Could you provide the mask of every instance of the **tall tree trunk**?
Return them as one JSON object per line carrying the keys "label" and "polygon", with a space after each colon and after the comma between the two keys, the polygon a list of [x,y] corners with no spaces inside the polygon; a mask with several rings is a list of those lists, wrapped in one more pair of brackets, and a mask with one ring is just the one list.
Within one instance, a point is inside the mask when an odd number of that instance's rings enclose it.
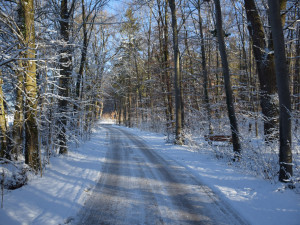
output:
{"label": "tall tree trunk", "polygon": [[69,42],[69,24],[70,14],[68,10],[68,0],[61,0],[60,29],[60,33],[66,46],[62,47],[61,51],[60,62],[60,68],[59,89],[58,94],[60,98],[58,99],[59,115],[60,113],[58,124],[59,122],[59,131],[58,135],[59,147],[59,154],[67,154],[67,148],[66,126],[67,124],[68,103],[67,99],[69,95],[69,80],[71,75],[72,69],[72,59],[70,47]]}
{"label": "tall tree trunk", "polygon": [[166,126],[169,135],[170,128],[172,130],[175,128],[174,111],[172,95],[171,77],[170,72],[170,67],[169,42],[168,19],[168,0],[164,0],[164,14],[162,13],[162,9],[159,7],[162,6],[158,2],[158,9],[159,17],[157,21],[158,22],[159,30],[160,57],[159,58],[161,61],[162,73],[161,77],[162,87],[165,109],[167,123]]}
{"label": "tall tree trunk", "polygon": [[254,0],[245,0],[245,6],[248,24],[248,28],[250,35],[252,39],[253,51],[257,66],[258,75],[260,83],[260,97],[262,112],[265,120],[264,125],[264,132],[266,141],[269,141],[270,139],[274,139],[274,134],[278,130],[277,121],[278,113],[277,104],[275,100],[277,92],[276,83],[276,78],[274,66],[274,57],[267,45],[263,25],[260,17]]}
{"label": "tall tree trunk", "polygon": [[124,118],[124,113],[123,115],[124,108],[123,99],[124,98],[120,97],[119,102],[119,110],[118,117],[119,115],[118,121],[118,123],[119,125],[123,124]]}
{"label": "tall tree trunk", "polygon": [[[251,106],[249,103],[251,103],[251,97],[252,93],[251,88],[248,91],[249,84],[250,86],[249,79],[250,81],[249,76],[247,64],[247,55],[246,50],[245,31],[244,10],[242,9],[241,15],[242,21],[237,23],[242,23],[237,25],[238,31],[238,36],[240,37],[239,52],[239,64],[240,74],[239,78],[240,86],[239,94],[242,101],[242,107],[247,107],[243,110],[250,110]],[[238,10],[235,4],[236,1],[232,0],[231,0],[233,7],[234,5],[235,13],[234,13],[236,21],[240,21],[239,20]]]}
{"label": "tall tree trunk", "polygon": [[77,112],[77,122],[76,120],[77,125],[77,129],[76,133],[80,135],[80,129],[82,120],[82,113],[80,109],[85,108],[78,105],[81,105],[82,96],[83,84],[82,85],[83,75],[87,55],[88,41],[89,43],[88,36],[88,35],[86,23],[87,17],[86,19],[85,5],[84,0],[81,0],[82,12],[82,20],[83,26],[82,24],[83,32],[83,41],[81,53],[81,58],[80,62],[79,71],[77,75],[76,86],[75,95],[76,93],[76,99],[77,101],[75,105],[74,103],[74,111],[75,115]]}
{"label": "tall tree trunk", "polygon": [[0,72],[0,158],[4,158],[4,157],[9,159],[10,157],[8,152],[6,151],[8,150],[7,145],[7,138],[6,134],[7,130],[6,121],[6,114],[4,104],[4,96],[2,87],[3,83],[1,71]]}
{"label": "tall tree trunk", "polygon": [[143,107],[142,100],[142,86],[141,75],[139,71],[138,63],[136,53],[135,53],[133,57],[134,57],[135,71],[137,80],[136,95],[137,93],[136,100],[136,125],[138,128],[139,124],[140,117],[143,117],[143,110],[138,108]]}
{"label": "tall tree trunk", "polygon": [[[24,100],[23,102],[24,80],[24,75],[22,69],[19,69],[16,71],[17,77],[17,83],[18,81],[16,88],[16,99],[14,116],[14,120],[12,130],[13,145],[12,152],[14,156],[14,159],[17,160],[19,155],[22,153],[23,145],[23,129],[24,119],[23,108]],[[23,64],[20,60],[18,63],[20,67],[21,68],[23,68]]]}
{"label": "tall tree trunk", "polygon": [[273,35],[273,39],[275,58],[275,62],[276,74],[278,90],[279,97],[280,115],[280,146],[279,161],[280,167],[279,180],[283,182],[289,181],[293,174],[292,161],[292,154],[291,147],[292,143],[291,138],[291,103],[289,85],[289,78],[285,48],[284,38],[282,26],[281,21],[279,0],[268,0],[269,6],[269,11],[272,31]]}
{"label": "tall tree trunk", "polygon": [[127,105],[127,97],[124,97],[123,108],[123,123],[126,127],[127,125],[128,117],[127,113],[128,115],[127,110],[128,106]]}
{"label": "tall tree trunk", "polygon": [[[152,61],[151,47],[151,43],[152,25],[152,12],[153,12],[152,8],[152,4],[150,5],[149,22],[148,38],[147,45],[147,76],[148,82],[150,81],[152,76],[151,71],[150,65]],[[145,107],[150,107],[153,103],[153,95],[151,90],[151,86],[150,88],[148,84],[146,87],[146,93],[150,94],[149,95],[149,99],[147,103],[146,102]],[[143,112],[142,117],[142,118],[143,123],[145,119],[144,118],[148,119],[147,118],[148,113],[147,112],[144,117],[144,113]],[[151,114],[152,116],[152,113]]]}
{"label": "tall tree trunk", "polygon": [[224,81],[226,96],[226,100],[229,119],[231,128],[233,144],[233,149],[236,153],[240,153],[241,149],[239,137],[239,133],[235,112],[233,98],[230,79],[230,75],[227,57],[226,49],[224,39],[224,35],[222,25],[222,16],[221,12],[220,1],[218,0],[214,0],[215,4],[216,18],[216,25],[218,41],[222,64],[223,71]]}
{"label": "tall tree trunk", "polygon": [[205,50],[204,37],[203,30],[201,13],[200,8],[200,0],[198,0],[197,6],[198,14],[200,38],[201,49],[201,53],[202,61],[201,60],[202,67],[202,71],[204,80],[203,85],[204,90],[205,106],[207,115],[209,132],[211,135],[213,132],[213,130],[211,124],[211,111],[209,99],[208,90],[208,72],[206,64],[206,55]]}
{"label": "tall tree trunk", "polygon": [[128,95],[127,114],[127,125],[128,127],[132,127],[132,95],[131,91],[132,89],[131,84],[131,80],[129,76],[129,90]]}
{"label": "tall tree trunk", "polygon": [[36,55],[35,46],[35,40],[34,17],[34,4],[33,0],[22,0],[22,5],[24,10],[25,26],[25,42],[27,47],[26,54],[26,58],[29,60],[25,63],[25,92],[26,96],[25,109],[25,163],[27,164],[37,172],[41,167],[38,132],[37,121],[37,91],[36,74],[36,70],[35,53]]}
{"label": "tall tree trunk", "polygon": [[[169,74],[168,62],[166,62],[166,55],[168,58],[168,53],[165,52],[165,45],[164,40],[161,38],[166,35],[166,34],[162,32],[162,28],[164,27],[164,24],[162,20],[160,7],[159,9],[159,15],[160,20],[156,21],[158,22],[159,43],[159,52],[158,61],[160,62],[161,72],[159,77],[161,82],[161,85],[160,85],[162,93],[162,97],[164,105],[164,109],[166,121],[166,130],[168,134],[169,135],[172,122],[170,113],[169,108],[168,96],[169,94],[167,90],[167,78],[166,78]],[[150,118],[153,118],[154,113],[151,109],[151,113],[152,117]]]}
{"label": "tall tree trunk", "polygon": [[[81,59],[80,63],[79,72],[77,75],[76,88],[76,96],[77,100],[80,100],[80,88],[81,86],[84,69],[84,66],[86,61],[88,42],[88,36],[86,23],[87,17],[86,19],[85,6],[84,0],[81,0],[82,6],[82,11],[83,35],[83,42],[81,54]],[[77,110],[77,106],[75,103],[74,108],[75,112]]]}
{"label": "tall tree trunk", "polygon": [[[23,152],[23,136],[24,116],[24,112],[23,108],[24,102],[24,94],[23,96],[24,90],[24,68],[25,64],[20,59],[18,62],[18,67],[16,70],[17,81],[16,90],[16,99],[14,116],[14,120],[12,130],[12,138],[13,140],[12,153],[15,160],[18,160],[18,156]],[[25,19],[23,6],[21,1],[20,3],[19,1],[18,8],[18,19],[17,24],[20,31],[20,35],[25,37],[25,23],[24,19]],[[21,54],[21,58],[25,58],[25,54]],[[21,45],[17,46],[20,50],[21,46]]]}
{"label": "tall tree trunk", "polygon": [[[293,87],[294,105],[294,109],[298,111],[299,113],[300,109],[300,25],[298,22],[296,30],[297,34],[296,49],[296,55],[297,57],[295,63],[295,71],[293,83]],[[300,10],[298,7],[298,13],[297,11],[298,17],[299,19],[300,17]],[[298,123],[299,121],[297,120],[296,122]],[[295,126],[296,128],[297,130],[297,126]]]}
{"label": "tall tree trunk", "polygon": [[174,116],[174,112],[172,96],[171,78],[170,73],[170,61],[168,44],[169,42],[168,22],[168,0],[165,0],[165,11],[163,27],[164,34],[163,45],[163,59],[165,75],[165,81],[167,96],[167,110],[169,115],[169,119],[171,123],[170,125],[169,123],[168,128],[171,125],[172,129],[176,128],[175,127]]}
{"label": "tall tree trunk", "polygon": [[178,42],[178,33],[177,22],[176,9],[176,5],[175,0],[170,0],[169,5],[171,10],[172,20],[173,40],[174,62],[174,75],[175,97],[175,103],[176,125],[175,133],[176,137],[176,143],[181,145],[184,141],[182,131],[183,133],[183,123],[184,125],[183,116],[183,108],[181,84],[182,80],[182,75],[180,69],[180,58]]}

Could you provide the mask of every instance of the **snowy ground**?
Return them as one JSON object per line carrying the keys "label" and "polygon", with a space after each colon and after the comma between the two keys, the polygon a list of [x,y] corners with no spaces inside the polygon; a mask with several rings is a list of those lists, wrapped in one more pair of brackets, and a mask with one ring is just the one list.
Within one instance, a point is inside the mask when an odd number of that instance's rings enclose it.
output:
{"label": "snowy ground", "polygon": [[[0,225],[26,224],[47,225],[67,224],[71,222],[90,194],[92,189],[99,177],[102,165],[105,161],[105,155],[108,148],[108,139],[106,130],[99,124],[90,141],[81,144],[79,148],[72,148],[69,152],[68,156],[55,157],[51,159],[51,164],[47,166],[42,178],[38,177],[31,178],[28,184],[17,190],[4,192],[4,207],[0,211]],[[144,139],[147,144],[165,158],[175,160],[183,166],[187,168],[196,176],[206,184],[224,200],[234,208],[247,220],[252,224],[267,224],[278,225],[286,224],[293,225],[300,224],[300,194],[296,194],[293,190],[285,189],[283,184],[279,183],[275,184],[271,184],[266,181],[243,173],[236,168],[221,161],[216,160],[209,151],[192,152],[186,147],[175,146],[165,143],[165,137],[162,135],[145,132],[135,129],[122,128],[135,134]]]}

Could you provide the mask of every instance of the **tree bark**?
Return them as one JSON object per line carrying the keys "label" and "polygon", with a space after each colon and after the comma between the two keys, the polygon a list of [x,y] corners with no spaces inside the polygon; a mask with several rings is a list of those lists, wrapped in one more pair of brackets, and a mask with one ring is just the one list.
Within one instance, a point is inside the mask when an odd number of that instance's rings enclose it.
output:
{"label": "tree bark", "polygon": [[[165,108],[166,121],[166,128],[169,135],[169,131],[175,129],[174,111],[171,87],[170,68],[169,42],[168,17],[168,0],[164,0],[164,5],[162,8],[159,0],[157,4],[158,6],[158,13],[159,15],[157,21],[158,25],[159,39],[159,46],[160,54],[158,57],[162,71],[160,76],[162,85],[161,86]],[[162,11],[162,9],[164,9],[164,15]]]}
{"label": "tree bark", "polygon": [[174,62],[174,75],[175,97],[175,106],[176,122],[176,126],[175,130],[176,140],[175,142],[180,145],[184,142],[182,131],[183,133],[183,111],[182,92],[181,87],[182,77],[180,69],[180,64],[178,40],[177,15],[176,17],[176,5],[175,0],[170,0],[169,5],[171,10],[172,20],[173,40]]}
{"label": "tree bark", "polygon": [[[296,55],[297,57],[295,61],[295,71],[293,83],[293,87],[294,105],[294,110],[296,110],[300,111],[300,24],[298,24],[297,27],[297,36],[298,38],[296,44]],[[300,9],[298,9],[298,18],[300,18]],[[297,129],[297,126],[294,127]],[[298,120],[297,118],[297,122],[299,122]]]}
{"label": "tree bark", "polygon": [[59,152],[60,154],[64,154],[68,153],[67,146],[66,127],[67,123],[68,103],[67,99],[69,95],[69,81],[72,71],[72,57],[69,42],[69,24],[70,14],[68,10],[68,0],[61,0],[60,27],[60,33],[62,38],[65,45],[61,48],[60,64],[60,68],[59,89],[58,93],[59,97],[58,103],[59,109],[59,122],[58,120],[59,130],[58,136]]}
{"label": "tree bark", "polygon": [[213,130],[211,124],[211,111],[209,98],[208,91],[208,72],[206,64],[206,55],[205,50],[204,37],[203,30],[201,13],[200,8],[200,1],[198,0],[197,8],[198,12],[199,27],[200,39],[201,49],[201,53],[202,61],[201,59],[203,77],[204,79],[203,85],[204,91],[204,95],[205,105],[207,116],[208,122],[209,134],[213,134]]}
{"label": "tree bark", "polygon": [[289,78],[286,55],[285,48],[284,38],[281,20],[280,11],[280,7],[279,0],[268,0],[269,6],[269,11],[272,31],[273,35],[273,39],[275,58],[275,62],[276,74],[278,90],[279,97],[280,115],[280,143],[279,162],[280,166],[279,179],[280,181],[285,182],[290,180],[291,176],[293,176],[292,157],[291,144],[292,146],[291,135],[291,103],[289,85]]}
{"label": "tree bark", "polygon": [[[12,152],[14,156],[14,159],[17,160],[19,155],[22,153],[23,145],[23,127],[24,121],[23,106],[24,102],[23,98],[24,84],[24,75],[22,70],[18,69],[16,72],[17,78],[16,99],[14,116],[14,120],[12,129],[12,133],[13,143]],[[20,60],[18,64],[20,68],[23,68],[23,64]]]}
{"label": "tree bark", "polygon": [[24,10],[25,26],[25,43],[27,48],[26,52],[26,56],[28,60],[25,64],[25,92],[26,96],[25,107],[25,163],[27,164],[37,172],[41,167],[38,132],[37,121],[37,94],[36,71],[35,52],[35,40],[34,17],[34,4],[33,0],[22,0],[22,5]]}
{"label": "tree bark", "polygon": [[[88,36],[86,24],[86,20],[85,5],[84,0],[81,1],[82,5],[82,11],[83,35],[83,42],[81,54],[81,59],[80,64],[79,71],[77,75],[76,88],[76,96],[77,100],[80,100],[80,88],[81,86],[84,69],[84,66],[86,61],[88,42]],[[77,106],[75,103],[74,108],[74,110],[77,110]]]}
{"label": "tree bark", "polygon": [[239,133],[235,112],[233,98],[230,79],[230,75],[228,63],[226,50],[222,25],[222,17],[221,12],[220,1],[218,0],[214,0],[215,4],[216,18],[216,25],[218,41],[219,45],[219,49],[221,57],[223,71],[224,81],[226,96],[226,101],[229,119],[231,128],[233,145],[233,149],[238,155],[241,151],[241,149],[239,137]]}
{"label": "tree bark", "polygon": [[[13,140],[12,149],[13,158],[18,161],[18,157],[23,151],[23,137],[24,115],[24,111],[23,107],[24,103],[24,72],[25,72],[24,68],[25,64],[20,60],[18,62],[18,67],[16,70],[17,81],[16,90],[16,99],[14,116],[14,120],[12,130],[12,136]],[[18,20],[17,24],[19,28],[20,32],[20,35],[25,37],[25,25],[24,18],[25,20],[23,5],[22,7],[21,1],[18,6]],[[25,55],[21,53],[21,58],[25,58]],[[18,48],[21,49],[21,45],[19,45]]]}
{"label": "tree bark", "polygon": [[82,15],[82,20],[83,26],[82,24],[83,34],[83,41],[81,53],[81,58],[80,62],[79,71],[77,75],[76,86],[75,93],[76,97],[76,101],[74,105],[74,111],[75,115],[77,113],[76,117],[77,119],[77,132],[76,130],[77,135],[83,135],[79,133],[81,132],[82,115],[82,110],[79,110],[85,107],[81,105],[82,96],[83,88],[83,82],[82,84],[84,70],[86,61],[88,44],[89,43],[88,34],[86,23],[87,17],[86,19],[85,5],[84,0],[81,0],[82,12],[81,17]]}
{"label": "tree bark", "polygon": [[277,122],[278,113],[277,104],[275,100],[277,93],[276,82],[276,78],[274,64],[274,57],[267,45],[263,25],[260,17],[254,0],[245,0],[245,6],[248,24],[248,28],[252,41],[253,51],[256,62],[259,80],[260,82],[260,97],[262,112],[265,120],[264,123],[264,128],[265,140],[267,141],[271,140],[275,138],[274,134],[276,134],[278,129]]}
{"label": "tree bark", "polygon": [[6,118],[6,114],[4,104],[4,96],[2,87],[3,83],[1,71],[0,72],[0,158],[10,158],[9,153],[6,151],[8,150],[7,145],[7,135],[6,137],[7,128],[6,123],[7,125]]}
{"label": "tree bark", "polygon": [[[169,61],[170,61],[168,44],[169,42],[168,22],[168,10],[167,4],[168,6],[168,0],[165,0],[165,10],[163,31],[164,31],[163,49],[164,55],[163,53],[165,76],[165,81],[167,96],[167,109],[169,116],[169,121],[170,119],[172,129],[175,128],[174,117],[174,112],[172,96],[172,92],[170,70],[170,65]],[[168,126],[170,127],[170,123]]]}

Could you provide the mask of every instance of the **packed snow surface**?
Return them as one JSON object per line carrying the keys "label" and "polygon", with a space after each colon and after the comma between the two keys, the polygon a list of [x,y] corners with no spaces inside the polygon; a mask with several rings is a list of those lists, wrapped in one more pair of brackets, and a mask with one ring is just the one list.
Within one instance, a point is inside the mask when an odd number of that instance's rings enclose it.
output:
{"label": "packed snow surface", "polygon": [[[4,198],[3,207],[0,211],[0,225],[29,224],[44,225],[71,224],[75,221],[94,190],[98,180],[104,175],[103,167],[109,161],[107,152],[111,147],[111,139],[107,125],[99,124],[96,128],[90,140],[83,143],[77,148],[71,146],[68,155],[51,158],[51,163],[45,167],[42,177],[31,177],[27,185],[13,191],[4,190]],[[243,173],[237,168],[222,161],[218,161],[209,151],[192,151],[186,146],[176,146],[166,143],[164,135],[141,131],[137,129],[132,129],[110,125],[115,129],[120,129],[135,136],[142,138],[144,144],[161,158],[167,161],[172,161],[189,172],[218,195],[218,198],[232,208],[243,218],[251,224],[270,224],[274,225],[278,224],[300,225],[300,194],[296,194],[293,190],[287,189],[284,184],[278,183],[274,184],[259,178]],[[145,183],[155,185],[145,175]],[[137,214],[143,214],[143,209],[135,208]],[[157,201],[159,205],[164,200]],[[135,177],[130,178],[134,182]],[[157,207],[163,208],[163,204]]]}

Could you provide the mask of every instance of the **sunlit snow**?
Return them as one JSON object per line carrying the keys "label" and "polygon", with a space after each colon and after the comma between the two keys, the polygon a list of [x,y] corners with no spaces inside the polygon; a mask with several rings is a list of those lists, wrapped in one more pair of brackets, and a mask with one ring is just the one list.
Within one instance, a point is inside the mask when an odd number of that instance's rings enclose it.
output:
{"label": "sunlit snow", "polygon": [[[4,207],[0,211],[0,225],[7,225],[28,224],[45,225],[72,224],[77,214],[90,194],[102,172],[101,168],[106,161],[105,157],[109,144],[106,130],[101,124],[106,123],[114,124],[114,121],[101,121],[94,131],[91,140],[80,144],[79,149],[72,145],[67,156],[59,156],[51,158],[51,162],[43,172],[43,177],[38,176],[30,178],[28,184],[17,190],[4,192]],[[291,190],[284,188],[284,184],[279,183],[273,184],[260,178],[245,174],[237,168],[217,160],[206,150],[193,152],[186,146],[176,146],[166,143],[163,135],[144,132],[137,129],[122,128],[141,137],[145,142],[149,146],[166,160],[175,160],[179,165],[184,167],[210,187],[214,192],[218,194],[220,199],[226,202],[251,224],[260,225],[270,224],[274,225],[279,224],[299,225],[300,217],[300,195]],[[140,178],[131,177],[133,183],[137,178],[155,185],[154,181],[146,177]],[[140,199],[130,201],[125,199],[133,207],[139,203]],[[168,207],[161,205],[160,210],[168,212]],[[196,189],[192,185],[190,189]]]}

